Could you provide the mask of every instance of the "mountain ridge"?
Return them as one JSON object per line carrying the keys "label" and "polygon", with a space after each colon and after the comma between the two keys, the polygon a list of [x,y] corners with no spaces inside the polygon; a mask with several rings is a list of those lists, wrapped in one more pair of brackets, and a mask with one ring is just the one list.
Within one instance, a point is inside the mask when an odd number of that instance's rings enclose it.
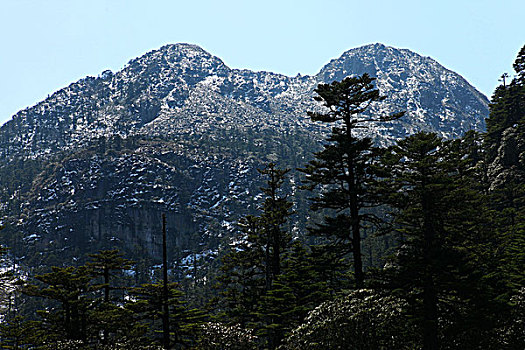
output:
{"label": "mountain ridge", "polygon": [[[236,236],[236,223],[240,217],[257,211],[260,199],[257,195],[261,180],[256,170],[271,161],[284,168],[296,169],[305,165],[325,137],[327,129],[310,121],[306,112],[323,108],[313,99],[316,85],[364,73],[377,76],[376,85],[386,99],[380,104],[370,106],[370,113],[386,114],[406,110],[406,115],[399,121],[370,126],[362,135],[372,137],[377,144],[386,145],[419,130],[433,131],[446,138],[458,137],[469,130],[482,130],[488,113],[488,100],[460,76],[432,61],[414,53],[377,44],[349,50],[320,69],[316,75],[290,77],[277,73],[230,68],[219,58],[192,44],[170,44],[131,60],[118,72],[103,71],[98,77],[86,77],[56,92],[33,107],[20,111],[0,129],[0,217],[12,223],[14,238],[20,232],[23,242],[11,246],[25,246],[39,260],[43,251],[61,256],[65,250],[76,259],[88,250],[118,246],[132,255],[158,257],[161,227],[158,213],[166,211],[173,259],[183,258],[187,251],[215,250],[223,238]],[[285,187],[296,204],[296,213],[290,224],[290,232],[304,232],[308,218],[306,194],[298,190],[301,180],[299,172],[292,171]],[[30,261],[27,265],[38,266],[42,261]]]}
{"label": "mountain ridge", "polygon": [[[33,128],[49,131],[54,140],[44,152],[51,152],[65,144],[69,145],[106,135],[117,133],[124,137],[160,117],[159,121],[175,112],[179,112],[194,88],[205,89],[244,104],[241,109],[255,107],[258,111],[248,111],[247,115],[283,113],[288,127],[298,122],[301,127],[310,127],[305,111],[316,107],[312,100],[313,92],[317,84],[340,80],[347,75],[367,73],[376,77],[379,90],[389,98],[396,94],[414,91],[411,96],[405,96],[403,101],[385,102],[398,109],[407,110],[411,120],[404,126],[403,133],[414,132],[409,124],[424,123],[428,119],[416,94],[426,93],[425,98],[436,99],[433,104],[446,103],[446,94],[454,95],[453,91],[443,91],[443,96],[437,96],[429,87],[458,84],[470,94],[460,106],[454,105],[432,111],[445,118],[451,109],[457,114],[461,107],[470,108],[472,122],[468,125],[459,127],[459,131],[450,130],[441,136],[450,137],[458,136],[467,129],[483,129],[483,119],[488,115],[487,98],[469,84],[464,78],[440,65],[433,59],[423,57],[406,49],[398,49],[378,43],[348,50],[322,67],[316,75],[300,75],[293,77],[271,72],[229,68],[222,60],[194,44],[167,44],[131,60],[118,72],[103,71],[97,78],[89,77],[83,78],[56,92],[46,99],[17,113],[0,128],[0,149],[4,149],[8,141],[1,136],[9,129],[17,129],[16,124],[27,118],[25,132],[30,135]],[[9,143],[19,141],[21,150],[36,151],[26,145],[33,139],[27,134],[25,142],[20,134]],[[64,129],[60,114],[70,116],[76,114],[79,118],[70,118]],[[401,137],[401,132],[390,136],[390,140]],[[81,135],[81,129],[87,129],[88,134]],[[420,73],[417,67],[424,67],[426,71]],[[173,126],[167,121],[164,130]],[[399,68],[401,60],[407,68]],[[128,106],[128,111],[122,111],[122,106]],[[409,78],[416,81],[411,87]],[[36,139],[43,139],[37,133]],[[61,104],[65,99],[66,107]]]}

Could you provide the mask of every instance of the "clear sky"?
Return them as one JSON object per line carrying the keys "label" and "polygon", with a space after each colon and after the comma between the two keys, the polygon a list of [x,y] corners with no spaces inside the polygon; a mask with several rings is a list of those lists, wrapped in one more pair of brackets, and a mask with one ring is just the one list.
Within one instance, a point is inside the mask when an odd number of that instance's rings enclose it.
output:
{"label": "clear sky", "polygon": [[478,89],[490,97],[502,72],[513,73],[511,66],[519,50],[525,43],[525,0],[442,0],[438,1],[414,0],[323,0],[319,1],[301,0],[235,0],[142,0],[0,0],[0,125],[19,110],[34,104],[56,91],[87,75],[96,76],[106,69],[119,70],[131,59],[168,43],[184,42],[198,44],[210,53],[219,57],[230,67],[272,71],[289,75],[317,73],[330,59],[340,56],[346,50],[366,44],[380,42],[390,46],[410,49],[420,54],[432,57],[448,68],[461,74]]}

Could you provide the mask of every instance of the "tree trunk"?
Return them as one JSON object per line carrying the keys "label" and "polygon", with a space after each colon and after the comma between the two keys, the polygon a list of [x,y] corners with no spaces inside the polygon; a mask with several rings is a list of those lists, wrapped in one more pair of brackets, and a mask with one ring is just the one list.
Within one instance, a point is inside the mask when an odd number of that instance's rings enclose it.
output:
{"label": "tree trunk", "polygon": [[[351,232],[352,251],[354,264],[354,272],[356,289],[360,289],[364,288],[364,277],[362,261],[361,250],[360,222],[359,213],[358,198],[355,180],[354,165],[352,159],[349,159],[348,166],[349,180],[350,204]],[[351,139],[351,131],[349,130],[350,135],[349,136]]]}
{"label": "tree trunk", "polygon": [[423,310],[424,314],[423,333],[423,350],[436,350],[439,348],[438,343],[438,335],[437,312],[437,295],[432,277],[433,276],[426,276],[424,283],[423,298]]}
{"label": "tree trunk", "polygon": [[364,288],[364,277],[361,250],[360,222],[359,217],[359,211],[357,203],[357,195],[352,193],[351,198],[350,212],[351,218],[351,227],[352,235],[351,239],[352,243],[352,249],[354,265],[354,271],[356,282],[356,288],[360,289]]}
{"label": "tree trunk", "polygon": [[271,289],[272,283],[272,278],[271,273],[272,275],[272,270],[270,254],[270,242],[269,233],[267,232],[266,242],[265,253],[265,271],[266,277],[265,275],[266,281],[266,288],[265,292],[267,292]]}
{"label": "tree trunk", "polygon": [[[164,349],[170,349],[169,318],[169,308],[168,301],[169,303],[168,288],[168,277],[167,254],[167,244],[166,221],[166,215],[162,213],[162,226],[163,248],[162,246],[163,254],[163,312],[162,316],[163,332],[163,345]],[[176,343],[179,339],[175,339]]]}
{"label": "tree trunk", "polygon": [[[437,306],[438,300],[437,293],[433,277],[433,273],[428,267],[433,266],[432,259],[433,261],[432,251],[435,244],[436,234],[431,215],[433,210],[431,195],[427,191],[424,179],[422,184],[423,190],[423,194],[422,199],[424,240],[423,247],[423,269],[424,269],[423,284],[423,350],[436,350],[439,348],[438,339],[438,315]],[[423,171],[424,177],[426,175]]]}
{"label": "tree trunk", "polygon": [[273,230],[273,257],[272,261],[273,269],[273,277],[275,278],[280,275],[280,246],[281,240],[279,227],[274,227]]}
{"label": "tree trunk", "polygon": [[104,276],[104,300],[107,304],[109,301],[110,292],[109,279],[110,279],[109,272],[109,268],[105,267],[103,272]]}

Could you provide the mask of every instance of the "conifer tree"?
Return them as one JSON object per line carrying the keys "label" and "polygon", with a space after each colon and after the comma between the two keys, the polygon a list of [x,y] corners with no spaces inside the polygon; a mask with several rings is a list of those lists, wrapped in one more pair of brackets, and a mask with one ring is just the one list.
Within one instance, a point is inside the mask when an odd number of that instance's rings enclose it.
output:
{"label": "conifer tree", "polygon": [[87,338],[88,324],[88,309],[92,301],[86,296],[86,292],[90,290],[90,282],[92,278],[88,268],[82,266],[77,268],[73,267],[53,267],[51,272],[35,276],[40,283],[36,284],[28,284],[24,287],[23,292],[29,295],[44,298],[58,303],[58,307],[51,306],[38,312],[42,320],[39,327],[36,331],[41,331],[42,339],[59,340],[69,339],[72,340],[84,340]]}
{"label": "conifer tree", "polygon": [[[487,126],[487,132],[485,137],[487,153],[487,162],[492,163],[496,158],[500,158],[500,167],[507,168],[515,167],[515,175],[519,175],[522,181],[525,166],[523,157],[520,157],[519,150],[524,147],[518,142],[525,134],[525,45],[520,51],[517,58],[514,63],[514,68],[516,72],[516,76],[508,85],[500,85],[493,94],[490,106],[490,117],[486,120]],[[502,169],[493,169],[500,174]],[[499,175],[497,172],[492,177]]]}
{"label": "conifer tree", "polygon": [[94,285],[91,289],[98,290],[103,290],[103,299],[91,313],[93,320],[94,328],[102,331],[102,344],[108,344],[109,333],[125,333],[130,316],[128,312],[120,306],[124,301],[117,298],[111,298],[110,294],[112,290],[125,289],[121,287],[117,287],[115,283],[111,278],[117,272],[123,273],[122,271],[131,268],[131,261],[122,257],[123,255],[117,249],[113,250],[104,250],[97,253],[89,255],[91,259],[86,265],[90,270],[91,274],[96,278],[101,277],[104,283]]}
{"label": "conifer tree", "polygon": [[292,243],[290,248],[284,257],[283,272],[279,278],[280,283],[289,287],[293,296],[293,300],[287,300],[287,308],[290,309],[288,318],[286,324],[288,329],[295,327],[302,323],[308,312],[326,300],[330,298],[328,284],[316,268],[315,264],[316,262],[306,245],[298,240]]}
{"label": "conifer tree", "polygon": [[[134,319],[132,332],[137,343],[150,344],[156,343],[160,344],[162,340],[158,335],[161,334],[163,309],[164,304],[163,297],[163,283],[149,283],[134,288],[130,290],[131,300],[126,306],[133,314]],[[170,320],[170,335],[175,349],[184,345],[190,345],[195,342],[198,331],[203,322],[205,316],[200,310],[194,309],[188,309],[185,304],[183,292],[180,292],[178,283],[169,283],[168,288],[168,301]]]}
{"label": "conifer tree", "polygon": [[274,163],[270,163],[263,169],[258,169],[259,172],[267,177],[266,186],[260,189],[266,196],[262,208],[261,219],[264,239],[266,240],[265,249],[266,285],[267,290],[271,288],[273,280],[281,274],[281,254],[287,246],[291,238],[287,232],[283,230],[283,226],[291,214],[292,203],[287,199],[287,195],[280,194],[279,191],[283,184],[286,175],[290,169],[277,169]]}
{"label": "conifer tree", "polygon": [[17,350],[28,349],[36,343],[35,339],[38,334],[35,330],[36,322],[27,320],[21,316],[15,316],[7,319],[3,319],[0,325],[0,349],[8,349]]}
{"label": "conifer tree", "polygon": [[258,315],[262,324],[259,331],[259,335],[266,339],[270,349],[277,348],[292,329],[300,325],[308,313],[317,306],[328,299],[328,287],[326,282],[321,278],[314,265],[314,261],[302,242],[296,240],[283,257],[282,272],[273,283],[272,288],[259,300]]}
{"label": "conifer tree", "polygon": [[386,152],[382,159],[386,176],[382,184],[386,202],[393,208],[394,227],[401,236],[402,241],[393,261],[394,265],[390,270],[390,288],[404,291],[413,307],[416,323],[421,326],[423,350],[438,349],[448,344],[475,344],[482,339],[480,335],[486,335],[490,326],[482,316],[488,308],[488,297],[482,279],[484,260],[488,256],[483,246],[490,242],[490,234],[477,219],[484,212],[483,199],[476,190],[466,165],[470,162],[460,140],[444,141],[434,134],[422,132],[400,141]]}
{"label": "conifer tree", "polygon": [[516,83],[523,85],[525,84],[525,44],[520,50],[516,59],[514,63],[513,62],[513,67],[517,75],[516,76]]}
{"label": "conifer tree", "polygon": [[113,271],[118,271],[122,272],[123,270],[130,269],[132,263],[130,260],[123,258],[123,254],[117,250],[113,250],[103,250],[95,254],[91,254],[88,256],[92,259],[86,265],[91,269],[92,273],[95,277],[99,276],[103,278],[103,284],[96,286],[100,288],[104,291],[104,302],[110,302],[110,290],[120,289],[110,284],[110,279]]}
{"label": "conifer tree", "polygon": [[[11,294],[13,286],[12,287],[13,280],[13,276],[11,272],[4,270],[7,264],[7,258],[8,248],[0,245],[0,269],[1,267],[0,276],[0,317],[4,310],[6,305],[10,304]],[[0,225],[0,229],[1,231],[4,227]]]}
{"label": "conifer tree", "polygon": [[258,301],[265,291],[266,285],[266,270],[264,265],[265,257],[264,241],[260,238],[261,227],[260,218],[250,215],[239,220],[239,228],[243,235],[239,241],[231,244],[228,251],[222,259],[222,263],[220,267],[221,273],[219,277],[219,287],[221,291],[221,297],[219,302],[221,315],[225,317],[230,324],[238,324],[244,328],[253,326],[257,319],[256,313],[257,309]]}
{"label": "conifer tree", "polygon": [[[239,221],[239,226],[243,235],[240,242],[224,257],[221,269],[223,271],[222,284],[223,289],[229,296],[229,301],[237,300],[240,291],[244,300],[253,298],[246,294],[250,289],[250,294],[254,297],[265,293],[271,289],[273,282],[281,273],[282,262],[281,257],[288,245],[290,238],[283,226],[291,214],[292,203],[287,199],[287,195],[280,193],[285,177],[289,170],[276,168],[275,163],[270,163],[263,169],[258,171],[267,177],[266,186],[261,188],[265,198],[261,208],[260,216],[249,215]],[[260,283],[261,274],[264,274],[264,288],[257,287]],[[245,325],[243,320],[237,320],[241,325]]]}
{"label": "conifer tree", "polygon": [[361,227],[370,215],[364,212],[365,208],[375,205],[375,200],[370,197],[368,189],[371,177],[368,170],[370,162],[374,155],[374,148],[369,137],[358,137],[356,133],[357,129],[366,129],[369,123],[392,121],[401,117],[404,113],[398,113],[386,116],[375,116],[364,113],[370,105],[385,99],[373,85],[374,78],[366,74],[356,77],[348,77],[340,82],[335,81],[330,84],[320,84],[315,91],[318,95],[315,99],[323,104],[324,111],[308,113],[312,121],[326,123],[332,126],[332,132],[320,152],[315,153],[315,158],[301,171],[305,173],[305,188],[312,190],[317,187],[319,191],[312,199],[311,209],[316,210],[330,209],[338,215],[325,217],[325,223],[311,230],[314,235],[325,237],[332,243],[332,251],[337,248],[340,254],[353,257],[355,288],[364,288],[364,276],[361,252]]}
{"label": "conifer tree", "polygon": [[[268,329],[269,325],[278,324],[280,316],[274,312],[283,298],[278,294],[288,287],[276,283],[282,273],[283,257],[287,250],[291,238],[283,227],[291,213],[292,204],[282,192],[281,188],[289,169],[278,169],[274,163],[270,163],[259,172],[266,177],[266,186],[260,188],[265,196],[260,216],[248,216],[239,221],[239,225],[244,235],[239,243],[234,246],[223,259],[222,274],[220,278],[223,299],[222,304],[222,313],[228,317],[229,322],[263,330]],[[262,331],[268,343],[268,347],[272,349],[276,347],[283,335],[281,331],[273,332]]]}
{"label": "conifer tree", "polygon": [[505,321],[506,321],[501,333],[501,347],[505,349],[525,349],[525,287],[522,287],[511,299],[512,309],[509,316]]}

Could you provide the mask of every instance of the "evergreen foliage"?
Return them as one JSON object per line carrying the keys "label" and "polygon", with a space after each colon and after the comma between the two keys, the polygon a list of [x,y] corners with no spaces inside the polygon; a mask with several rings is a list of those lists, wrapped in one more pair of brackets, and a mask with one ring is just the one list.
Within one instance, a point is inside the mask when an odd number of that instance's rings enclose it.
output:
{"label": "evergreen foliage", "polygon": [[490,106],[490,116],[487,120],[487,132],[485,136],[487,155],[487,161],[490,167],[488,176],[493,189],[510,182],[522,184],[525,179],[525,146],[523,142],[525,134],[525,69],[524,65],[525,59],[525,45],[521,50],[514,64],[517,76],[507,85],[500,85],[494,92]]}
{"label": "evergreen foliage", "polygon": [[232,324],[238,324],[242,327],[253,326],[257,319],[256,314],[258,301],[265,291],[266,286],[265,273],[266,269],[264,263],[264,241],[261,240],[260,233],[261,229],[260,218],[250,215],[240,220],[239,227],[243,235],[239,242],[235,242],[230,245],[226,254],[222,259],[222,263],[220,268],[222,273],[219,277],[219,288],[221,292],[221,298],[219,302],[220,313]]}
{"label": "evergreen foliage", "polygon": [[384,192],[390,194],[385,199],[395,211],[393,224],[403,241],[393,260],[393,267],[387,271],[392,289],[401,289],[411,300],[410,304],[415,307],[414,314],[416,322],[422,325],[422,339],[423,349],[437,349],[447,341],[466,338],[465,342],[472,344],[483,327],[476,318],[480,316],[476,311],[477,306],[486,311],[486,300],[480,272],[476,263],[485,258],[483,249],[477,249],[482,243],[486,232],[475,219],[483,209],[483,200],[472,187],[473,181],[466,167],[468,160],[460,141],[443,141],[434,134],[419,133],[402,140],[386,152],[383,158],[384,171],[388,176],[383,184]]}
{"label": "evergreen foliage", "polygon": [[487,120],[487,132],[485,136],[485,147],[487,151],[485,159],[487,166],[487,185],[490,190],[490,206],[492,210],[493,226],[501,243],[498,250],[499,268],[499,273],[505,276],[507,287],[501,291],[507,299],[525,285],[525,176],[525,45],[520,51],[514,64],[514,68],[517,74],[510,84],[499,86],[494,93],[490,107],[490,116]]}
{"label": "evergreen foliage", "polygon": [[281,191],[288,169],[278,169],[274,163],[270,163],[263,169],[258,171],[266,177],[266,186],[261,188],[264,198],[261,208],[260,216],[247,216],[239,222],[239,226],[244,235],[239,243],[232,246],[230,251],[223,259],[223,264],[221,268],[223,274],[220,279],[224,300],[221,312],[226,316],[231,323],[256,328],[267,342],[269,348],[275,349],[284,336],[284,326],[280,315],[283,304],[290,297],[289,288],[280,284],[279,279],[282,274],[283,257],[288,250],[291,238],[288,232],[283,227],[290,215],[292,204]]}
{"label": "evergreen foliage", "polygon": [[51,272],[35,276],[39,284],[27,284],[24,288],[23,292],[29,295],[44,298],[55,302],[54,306],[38,312],[42,320],[36,332],[40,333],[42,341],[55,341],[64,339],[75,340],[86,340],[88,331],[87,327],[88,323],[87,319],[92,300],[88,297],[87,293],[90,289],[91,276],[87,267],[68,267],[62,268],[58,267],[54,267]]}
{"label": "evergreen foliage", "polygon": [[507,349],[521,349],[525,348],[525,287],[522,287],[516,294],[512,296],[511,301],[513,307],[510,316],[501,332],[501,338],[500,347]]}
{"label": "evergreen foliage", "polygon": [[[163,292],[163,284],[159,282],[141,285],[130,290],[130,301],[125,307],[132,312],[133,318],[133,336],[142,344],[146,345],[161,344],[162,338]],[[178,283],[170,283],[168,286],[168,301],[170,320],[170,337],[171,342],[175,347],[179,347],[185,344],[189,345],[196,341],[195,337],[204,319],[204,314],[198,310],[185,308],[184,294],[178,289]]]}
{"label": "evergreen foliage", "polygon": [[293,330],[292,334],[287,338],[282,348],[287,349],[321,350],[328,349],[416,349],[418,344],[415,340],[413,326],[409,326],[406,301],[395,296],[383,295],[371,290],[357,290],[345,296],[321,304],[310,313],[302,325]]}
{"label": "evergreen foliage", "polygon": [[225,349],[238,350],[254,350],[258,348],[257,345],[258,344],[257,337],[253,335],[251,330],[244,329],[238,325],[229,326],[224,324],[211,322],[203,325],[202,328],[202,335],[198,344],[198,349],[205,350],[221,350]]}
{"label": "evergreen foliage", "polygon": [[34,329],[35,323],[25,320],[21,315],[3,320],[0,324],[0,345],[2,349],[10,349],[17,350],[26,349],[37,342],[34,336]]}
{"label": "evergreen foliage", "polygon": [[[38,318],[31,320],[24,320],[21,316],[10,317],[0,330],[0,339],[4,347],[15,346],[23,347],[36,345],[45,349],[73,348],[84,349],[153,349],[160,344],[162,306],[163,302],[162,295],[163,285],[159,283],[149,283],[134,287],[123,284],[117,289],[116,277],[131,267],[130,261],[122,257],[121,253],[115,250],[105,250],[91,255],[92,260],[85,265],[77,267],[54,267],[51,272],[35,276],[35,281],[26,282],[22,290],[26,295],[45,299],[45,309],[37,311]],[[187,308],[183,294],[178,288],[178,283],[170,283],[169,288],[169,301],[172,344],[176,346],[190,346],[196,343],[201,326],[205,319],[205,313],[199,310]],[[119,298],[113,293],[117,290],[121,292]],[[113,276],[113,282],[108,276]],[[102,275],[102,282],[98,279]]]}
{"label": "evergreen foliage", "polygon": [[311,120],[333,125],[332,132],[319,152],[315,153],[315,158],[301,171],[305,173],[304,187],[311,190],[320,187],[320,192],[311,198],[312,202],[311,209],[315,211],[325,209],[334,211],[337,216],[326,216],[323,223],[310,231],[314,235],[327,238],[330,244],[330,251],[337,251],[335,258],[351,255],[353,260],[355,285],[358,289],[364,287],[364,276],[361,252],[362,227],[364,222],[371,219],[371,215],[364,210],[377,204],[368,191],[372,178],[368,170],[375,153],[371,138],[360,138],[355,135],[355,130],[366,128],[368,123],[392,121],[401,117],[403,112],[387,116],[378,116],[363,114],[371,104],[385,100],[373,84],[374,79],[365,74],[359,77],[348,77],[340,82],[335,81],[330,84],[320,84],[315,91],[318,95],[315,99],[323,104],[324,112],[309,112]]}
{"label": "evergreen foliage", "polygon": [[112,275],[114,271],[122,273],[123,270],[127,270],[131,268],[131,261],[123,258],[121,253],[117,250],[104,250],[94,254],[90,254],[91,261],[86,264],[90,269],[91,275],[96,278],[102,277],[101,284],[92,285],[92,290],[99,290],[103,291],[103,299],[92,314],[94,326],[99,329],[102,334],[102,343],[107,344],[110,338],[110,333],[125,333],[130,317],[129,312],[120,307],[124,302],[122,298],[110,297],[110,291],[115,290],[122,289],[110,283]]}
{"label": "evergreen foliage", "polygon": [[118,289],[120,288],[110,285],[110,279],[113,271],[121,271],[130,269],[132,265],[131,261],[122,257],[123,254],[117,250],[113,250],[104,250],[94,254],[90,254],[91,261],[86,264],[91,270],[94,277],[103,277],[103,284],[97,285],[96,288],[100,288],[104,293],[104,302],[109,303],[110,301],[110,291]]}
{"label": "evergreen foliage", "polygon": [[262,207],[261,219],[264,239],[266,240],[265,247],[266,290],[269,290],[272,286],[273,282],[281,273],[281,254],[288,246],[291,236],[282,228],[288,218],[292,213],[290,210],[293,204],[287,199],[287,195],[280,195],[278,192],[285,180],[285,176],[289,171],[289,169],[277,169],[274,163],[269,163],[265,168],[258,171],[267,177],[267,187],[261,187],[262,193],[266,196]]}
{"label": "evergreen foliage", "polygon": [[[11,297],[13,286],[13,277],[11,271],[7,270],[8,262],[6,258],[8,252],[8,248],[0,245],[0,319],[2,315],[8,307],[6,309],[5,305],[9,305],[11,301]],[[0,229],[1,231],[4,227],[0,225]]]}
{"label": "evergreen foliage", "polygon": [[[385,150],[375,147],[369,138],[358,138],[354,132],[372,123],[396,120],[402,113],[384,117],[367,114],[369,105],[383,101],[370,76],[350,77],[340,82],[319,85],[316,99],[323,104],[323,111],[309,114],[312,120],[332,125],[332,133],[304,169],[304,187],[311,191],[311,213],[295,222],[311,222],[313,238],[291,229],[288,220],[300,203],[292,203],[287,169],[280,169],[272,162],[258,172],[266,181],[254,198],[261,198],[258,214],[245,216],[238,222],[238,236],[224,238],[228,243],[217,254],[221,259],[197,257],[185,269],[179,266],[182,250],[172,252],[179,262],[172,265],[174,282],[168,285],[170,340],[163,348],[227,349],[523,349],[525,345],[525,107],[525,46],[514,63],[517,77],[495,90],[486,134],[470,132],[460,139],[444,140],[432,133],[421,132],[405,138]],[[145,258],[135,265],[117,250],[103,250],[76,261],[79,266],[67,266],[53,247],[30,259],[39,259],[41,269],[52,260],[61,263],[42,273],[29,273],[22,284],[25,306],[2,299],[0,318],[0,347],[7,349],[160,349],[162,344],[163,286]],[[2,245],[0,251],[0,296],[18,293],[11,270],[16,254]],[[134,140],[113,139],[113,146],[100,139],[94,152],[107,154],[112,147],[138,148]],[[212,147],[252,155],[253,145],[235,151],[235,140],[224,138]],[[395,243],[388,258],[377,255],[384,250],[373,241],[385,234]],[[362,245],[365,236],[369,257],[366,283],[375,289],[361,289],[365,282]],[[192,306],[214,303],[212,316]],[[42,301],[38,312],[27,306],[35,299]],[[28,162],[26,172],[37,171],[41,164]],[[269,158],[278,158],[279,150],[271,146]],[[209,285],[215,278],[219,281],[213,296]],[[201,243],[196,232],[192,237],[196,248]],[[15,198],[12,204],[20,208],[21,198]],[[0,168],[0,175],[16,176]],[[353,277],[349,271],[350,262],[354,265]],[[300,143],[292,143],[285,153]],[[316,224],[319,214],[325,219]],[[135,252],[145,252],[138,245]]]}

